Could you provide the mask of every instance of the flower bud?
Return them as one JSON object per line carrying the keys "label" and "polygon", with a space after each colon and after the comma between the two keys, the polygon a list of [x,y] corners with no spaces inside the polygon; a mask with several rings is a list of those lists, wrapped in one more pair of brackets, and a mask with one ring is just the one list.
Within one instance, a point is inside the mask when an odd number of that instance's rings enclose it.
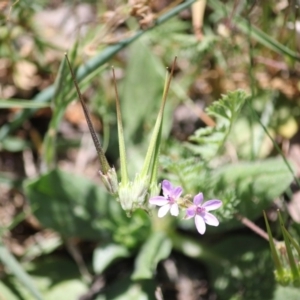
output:
{"label": "flower bud", "polygon": [[119,187],[117,175],[115,170],[113,166],[112,168],[108,169],[107,173],[105,174],[100,171],[99,172],[101,179],[106,188],[108,192],[114,195],[116,195],[118,192],[118,185]]}
{"label": "flower bud", "polygon": [[148,177],[146,177],[140,178],[138,174],[133,182],[130,182],[124,185],[120,185],[118,192],[118,198],[122,207],[126,212],[129,217],[133,211],[138,208],[141,208],[147,211],[148,211],[148,200],[147,202],[148,196],[147,198],[149,184],[148,179]]}

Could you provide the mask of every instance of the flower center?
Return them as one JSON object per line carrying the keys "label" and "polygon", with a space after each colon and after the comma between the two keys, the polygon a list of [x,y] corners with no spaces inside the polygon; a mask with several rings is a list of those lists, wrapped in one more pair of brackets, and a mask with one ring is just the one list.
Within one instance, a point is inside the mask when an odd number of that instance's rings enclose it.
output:
{"label": "flower center", "polygon": [[204,207],[198,206],[196,210],[196,214],[200,215],[204,213],[206,211]]}
{"label": "flower center", "polygon": [[175,203],[175,199],[173,197],[169,196],[167,197],[169,198],[167,198],[169,202],[169,204],[174,204]]}

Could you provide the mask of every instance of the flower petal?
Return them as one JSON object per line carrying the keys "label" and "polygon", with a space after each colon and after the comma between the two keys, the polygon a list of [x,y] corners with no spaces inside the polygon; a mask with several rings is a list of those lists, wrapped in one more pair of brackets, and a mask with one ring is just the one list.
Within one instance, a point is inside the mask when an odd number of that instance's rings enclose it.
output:
{"label": "flower petal", "polygon": [[170,206],[171,205],[167,204],[163,206],[158,210],[158,217],[161,218],[165,216],[168,212],[170,208]]}
{"label": "flower petal", "polygon": [[203,216],[197,215],[195,217],[195,223],[197,230],[200,234],[204,234],[206,230],[206,226],[203,218],[201,217]]}
{"label": "flower petal", "polygon": [[159,196],[154,196],[156,197],[152,197],[149,199],[149,203],[154,205],[161,206],[168,204],[169,202],[165,197]]}
{"label": "flower petal", "polygon": [[198,194],[194,197],[193,202],[196,206],[198,206],[203,202],[204,196],[203,198],[203,193],[200,193]]}
{"label": "flower petal", "polygon": [[166,197],[170,195],[172,191],[173,187],[171,183],[167,180],[163,180],[162,185],[163,195]]}
{"label": "flower petal", "polygon": [[186,209],[186,212],[185,219],[189,219],[194,217],[196,214],[197,207],[194,205],[192,205]]}
{"label": "flower petal", "polygon": [[207,223],[209,225],[213,226],[217,226],[219,225],[219,221],[218,220],[215,216],[210,213],[206,212],[203,216],[203,218],[206,224]]}
{"label": "flower petal", "polygon": [[177,199],[181,196],[183,189],[179,186],[175,188],[171,191],[171,196],[175,199]]}
{"label": "flower petal", "polygon": [[203,207],[205,207],[206,211],[209,211],[217,209],[222,206],[222,202],[221,200],[213,199],[215,200],[210,200],[205,202],[202,206]]}
{"label": "flower petal", "polygon": [[179,214],[179,209],[177,204],[173,204],[172,206],[171,204],[171,208],[170,211],[171,215],[176,216],[180,215]]}

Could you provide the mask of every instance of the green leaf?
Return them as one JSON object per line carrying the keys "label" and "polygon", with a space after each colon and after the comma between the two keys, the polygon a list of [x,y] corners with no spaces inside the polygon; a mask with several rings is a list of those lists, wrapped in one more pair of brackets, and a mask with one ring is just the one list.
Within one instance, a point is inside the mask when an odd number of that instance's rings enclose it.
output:
{"label": "green leaf", "polygon": [[273,300],[280,300],[284,299],[289,300],[298,300],[299,298],[299,287],[293,287],[289,286],[285,287],[281,286],[277,286],[275,290]]}
{"label": "green leaf", "polygon": [[172,249],[172,244],[169,238],[162,232],[154,232],[145,243],[139,253],[136,259],[135,264],[135,268],[134,272],[131,277],[134,280],[140,280],[149,279],[153,278],[153,275],[156,269],[157,265],[161,260],[165,259],[169,256]]}
{"label": "green leaf", "polygon": [[37,109],[40,108],[49,107],[51,103],[47,103],[35,102],[31,100],[17,99],[0,99],[0,107],[1,109],[8,108],[33,108]]}
{"label": "green leaf", "polygon": [[1,241],[0,244],[0,259],[2,262],[10,271],[28,290],[34,297],[34,299],[38,299],[39,300],[43,299],[42,295],[40,293],[37,289],[34,283],[30,277],[19,263],[15,258],[7,249]]}
{"label": "green leaf", "polygon": [[115,88],[116,106],[117,121],[118,133],[119,153],[120,159],[120,165],[121,181],[120,185],[123,187],[127,185],[129,180],[128,179],[127,161],[126,156],[125,138],[124,135],[122,118],[120,102],[119,95],[118,93],[116,80],[115,73],[114,69],[112,69]]}
{"label": "green leaf", "polygon": [[200,154],[202,158],[206,161],[208,161],[215,157],[220,150],[224,145],[225,141],[231,130],[232,126],[245,102],[247,96],[244,91],[238,90],[233,92],[229,92],[227,95],[223,95],[219,101],[215,101],[213,104],[206,109],[208,114],[216,118],[216,126],[212,128],[212,127],[201,128],[194,133],[189,140],[196,144],[187,144],[186,146],[190,149],[196,154]]}
{"label": "green leaf", "polygon": [[300,57],[298,53],[292,50],[276,40],[255,26],[251,24],[250,25],[248,21],[243,18],[236,15],[233,19],[234,23],[236,24],[240,31],[247,35],[251,36],[252,38],[261,44],[279,54],[287,56],[294,60],[300,61]]}
{"label": "green leaf", "polygon": [[[242,236],[236,232],[234,235],[227,235],[219,236],[215,239],[203,239],[200,244],[198,237],[192,239],[190,235],[177,233],[172,235],[173,248],[194,260],[198,260],[205,264],[209,274],[210,282],[219,299],[229,300],[236,300],[271,299],[276,283],[274,279],[273,266],[269,253],[269,248],[267,243],[258,236],[244,232]],[[265,282],[262,286],[261,282]]]}
{"label": "green leaf", "polygon": [[287,258],[288,258],[289,265],[294,283],[298,285],[299,287],[299,278],[300,276],[298,266],[298,255],[295,256],[296,252],[295,254],[292,249],[292,245],[286,230],[284,230],[284,223],[280,212],[278,212],[279,219],[281,230],[284,240]]}
{"label": "green leaf", "polygon": [[31,204],[36,208],[35,215],[43,226],[54,229],[66,238],[75,237],[79,237],[87,239],[99,239],[101,234],[107,234],[108,230],[114,232],[116,224],[124,221],[125,216],[120,207],[111,197],[109,194],[105,193],[102,189],[83,177],[56,169],[34,180],[27,180],[24,184],[25,193]]}
{"label": "green leaf", "polygon": [[[184,159],[179,162],[165,163],[165,167],[173,174],[171,178],[174,185],[178,183],[184,187],[185,193],[190,193],[194,195],[200,191],[204,194],[206,200],[211,199],[221,199],[223,203],[222,207],[214,212],[220,221],[220,226],[207,228],[211,232],[217,232],[243,226],[234,216],[237,212],[253,221],[262,215],[262,211],[268,208],[273,201],[287,190],[293,181],[293,175],[282,158],[271,158],[269,159],[253,162],[243,162],[233,163],[220,167],[216,170],[210,170],[202,162],[198,162],[194,159]],[[181,227],[195,230],[194,221],[181,220],[179,223]]]}
{"label": "green leaf", "polygon": [[10,152],[19,152],[30,147],[30,143],[21,138],[18,137],[8,136],[6,139],[1,142],[0,143],[0,148]]}
{"label": "green leaf", "polygon": [[[43,295],[46,300],[65,299],[67,294],[67,299],[77,299],[87,291],[87,286],[83,283],[76,265],[72,260],[67,257],[57,257],[53,255],[51,257],[47,256],[37,260],[32,263],[24,264],[26,271],[30,274],[32,279]],[[23,299],[30,300],[34,299],[25,289],[23,285],[18,282],[14,277],[10,276],[8,277],[4,277],[0,283],[1,297],[4,293],[4,299],[11,300],[16,300]]]}
{"label": "green leaf", "polygon": [[211,284],[216,292],[218,299],[241,299],[245,300],[262,299],[271,299],[276,285],[273,272],[273,263],[270,257],[268,243],[256,235],[234,235],[223,238],[211,246],[211,251],[220,259],[216,260],[207,261],[207,266],[210,271]]}
{"label": "green leaf", "polygon": [[157,299],[155,296],[155,292],[157,285],[155,281],[151,280],[142,281],[138,282],[134,282],[130,280],[129,276],[126,277],[125,273],[122,278],[116,278],[113,284],[108,287],[95,298],[95,300],[127,300],[131,299],[138,300],[151,300]]}
{"label": "green leaf", "polygon": [[47,237],[42,237],[37,240],[35,244],[28,246],[24,255],[22,258],[23,260],[28,261],[46,254],[49,254],[53,252],[58,248],[63,245],[63,241],[61,237],[59,235],[55,234],[56,235],[45,236]]}
{"label": "green leaf", "polygon": [[[271,158],[266,160],[254,162],[242,162],[225,166],[220,168],[212,173],[212,177],[208,179],[207,185],[208,183],[207,189],[213,189],[215,193],[222,192],[229,190],[234,190],[237,198],[241,201],[238,207],[238,212],[252,220],[262,215],[262,210],[266,209],[276,198],[283,194],[285,190],[289,187],[293,180],[293,174],[291,174],[284,161],[280,158]],[[219,211],[221,217],[223,209],[227,209],[225,204]]]}
{"label": "green leaf", "polygon": [[269,242],[271,253],[272,258],[275,265],[275,272],[277,272],[280,279],[283,277],[283,267],[281,262],[279,258],[278,251],[277,253],[276,248],[272,233],[270,228],[269,224],[265,211],[263,211],[264,218],[267,230],[269,241]]}
{"label": "green leaf", "polygon": [[[66,108],[70,101],[67,97],[73,87],[72,82],[65,59],[64,58],[61,62],[57,76],[54,85],[55,89],[53,99],[52,98],[53,106],[53,115],[50,122],[49,127],[44,139],[43,146],[43,159],[49,169],[55,167],[56,143],[56,139],[58,127],[60,123]],[[76,53],[77,48],[73,49]]]}
{"label": "green leaf", "polygon": [[107,244],[99,246],[94,250],[93,257],[93,267],[94,271],[96,274],[100,274],[112,263],[119,258],[122,258],[130,256],[130,253],[127,248],[122,245],[113,244],[109,243],[111,244]]}
{"label": "green leaf", "polygon": [[181,185],[184,189],[185,193],[194,194],[198,193],[199,189],[199,181],[204,183],[207,177],[207,170],[205,165],[203,162],[199,162],[195,157],[191,157],[186,159],[182,158],[182,153],[175,155],[181,159],[172,160],[169,156],[161,156],[160,163],[162,168],[169,170],[166,175],[174,185]]}

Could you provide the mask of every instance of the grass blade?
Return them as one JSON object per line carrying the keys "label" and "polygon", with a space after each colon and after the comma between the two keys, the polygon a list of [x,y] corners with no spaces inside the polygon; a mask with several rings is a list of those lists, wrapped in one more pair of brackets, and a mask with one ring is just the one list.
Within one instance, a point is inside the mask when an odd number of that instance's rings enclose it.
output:
{"label": "grass blade", "polygon": [[18,280],[24,284],[24,285],[37,300],[42,300],[43,298],[39,291],[36,288],[32,280],[12,254],[10,253],[2,242],[0,242],[0,259],[5,266],[15,275]]}
{"label": "grass blade", "polygon": [[1,109],[16,108],[32,108],[37,109],[47,107],[51,106],[50,105],[50,103],[47,103],[35,102],[31,100],[15,99],[0,99],[0,107]]}
{"label": "grass blade", "polygon": [[[300,55],[296,52],[292,50],[284,45],[280,43],[270,36],[255,26],[250,24],[248,20],[242,17],[235,15],[230,19],[240,31],[249,36],[261,44],[270,49],[282,55],[285,55],[289,57],[294,60],[300,61]],[[215,0],[208,0],[208,4],[219,16],[219,18],[226,18],[230,16],[229,10],[226,7],[221,1]]]}

